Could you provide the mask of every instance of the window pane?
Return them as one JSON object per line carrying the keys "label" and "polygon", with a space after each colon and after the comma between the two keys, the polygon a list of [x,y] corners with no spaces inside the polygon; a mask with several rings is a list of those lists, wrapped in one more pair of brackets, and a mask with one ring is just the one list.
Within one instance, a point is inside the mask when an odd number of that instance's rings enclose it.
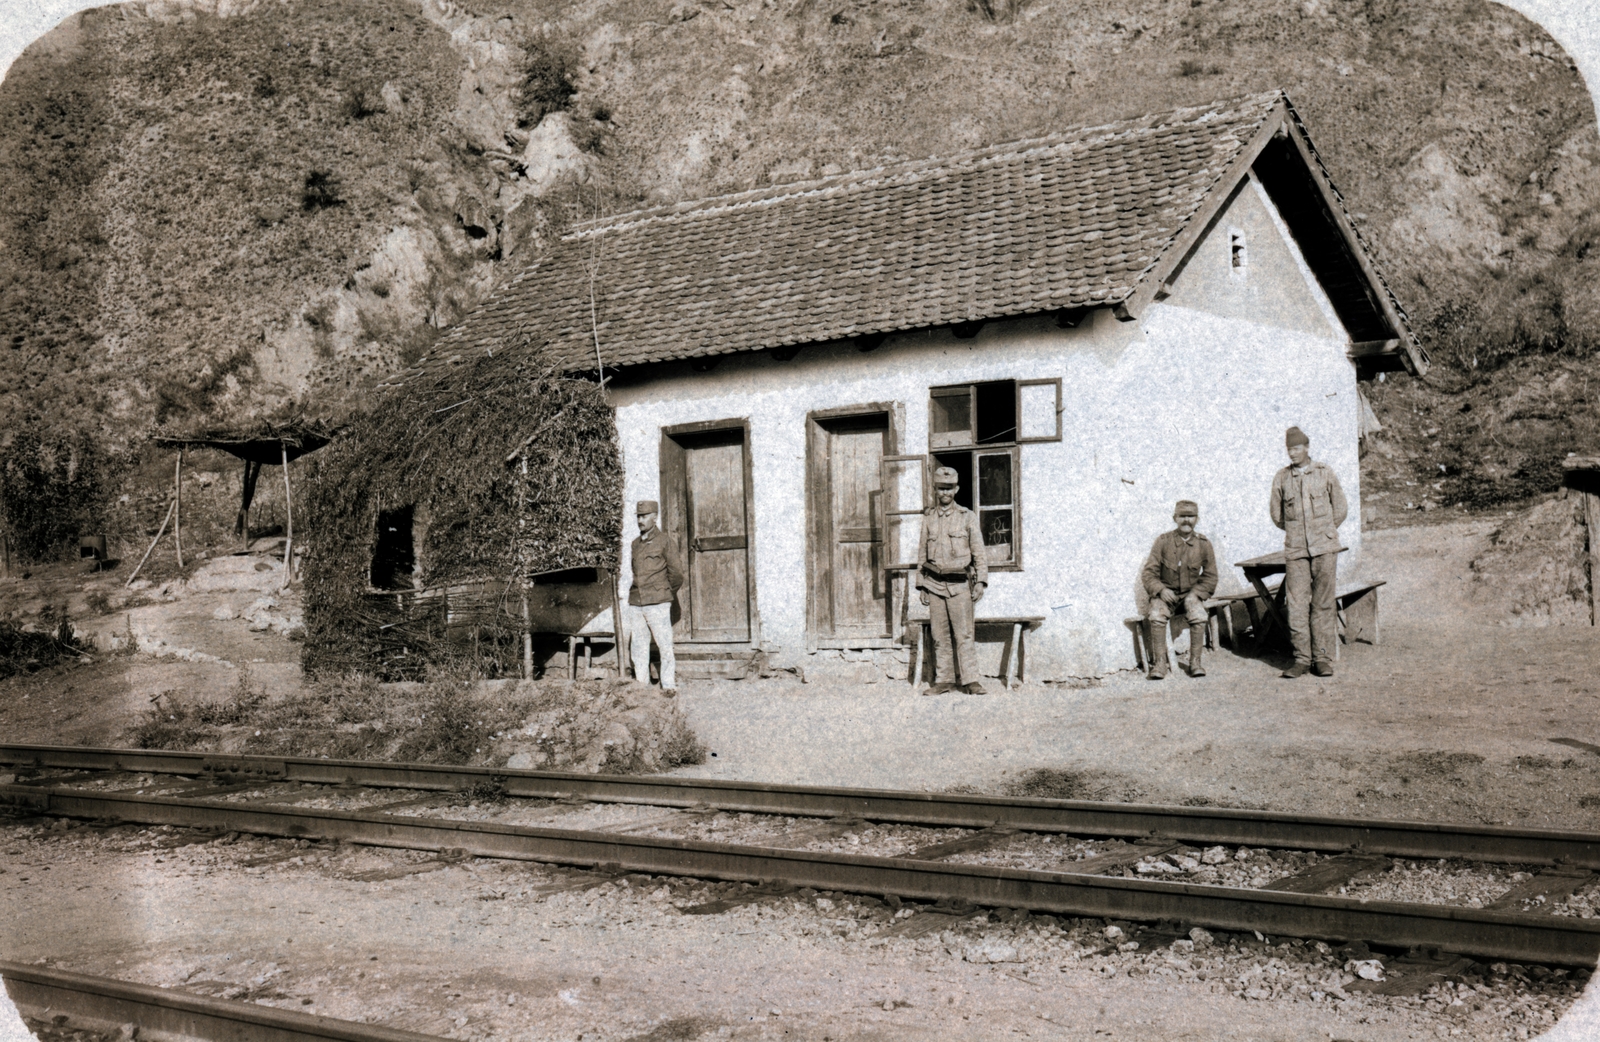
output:
{"label": "window pane", "polygon": [[976,437],[979,444],[1016,441],[1016,408],[1016,382],[1008,380],[977,384],[975,388],[976,408]]}
{"label": "window pane", "polygon": [[978,463],[979,506],[1004,506],[1012,504],[1012,457],[1009,453],[980,455]]}
{"label": "window pane", "polygon": [[930,439],[935,447],[972,443],[973,414],[970,387],[935,389],[930,392]]}
{"label": "window pane", "polygon": [[1009,507],[1000,509],[985,509],[980,512],[980,525],[985,545],[988,560],[990,564],[1006,563],[1012,560],[1014,535],[1013,512]]}

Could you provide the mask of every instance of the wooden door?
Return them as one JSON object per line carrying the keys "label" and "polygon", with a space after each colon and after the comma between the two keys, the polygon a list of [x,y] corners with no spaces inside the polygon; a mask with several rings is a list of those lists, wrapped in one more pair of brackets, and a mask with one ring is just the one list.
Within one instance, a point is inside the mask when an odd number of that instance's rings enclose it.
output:
{"label": "wooden door", "polygon": [[751,639],[749,542],[744,433],[740,428],[678,438],[682,450],[686,560],[686,585],[681,601],[683,614],[675,627],[676,638],[697,642],[745,642]]}
{"label": "wooden door", "polygon": [[811,500],[820,522],[811,529],[817,636],[822,639],[883,638],[889,635],[888,601],[882,559],[884,534],[881,497],[881,469],[888,433],[888,417],[884,413],[815,421],[810,478],[814,485]]}

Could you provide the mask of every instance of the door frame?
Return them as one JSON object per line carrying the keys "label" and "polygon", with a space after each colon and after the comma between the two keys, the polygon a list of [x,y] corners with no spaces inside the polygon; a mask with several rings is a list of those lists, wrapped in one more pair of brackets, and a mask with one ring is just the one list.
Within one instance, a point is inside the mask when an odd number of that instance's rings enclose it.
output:
{"label": "door frame", "polygon": [[[805,480],[804,496],[806,511],[805,540],[803,550],[806,586],[806,641],[808,653],[823,649],[857,649],[898,647],[900,642],[894,635],[895,620],[887,618],[889,634],[881,638],[845,638],[825,637],[820,634],[820,610],[818,593],[817,554],[825,535],[831,536],[831,483],[819,480],[828,473],[823,469],[827,461],[818,453],[823,421],[878,415],[887,416],[884,456],[894,455],[899,452],[900,434],[903,423],[903,406],[893,401],[880,401],[809,411],[805,423]],[[886,590],[887,611],[892,611],[893,590]]]}
{"label": "door frame", "polygon": [[684,449],[676,439],[682,436],[733,430],[741,431],[746,541],[747,608],[751,635],[748,641],[706,642],[689,639],[675,640],[676,645],[693,647],[758,650],[762,641],[757,593],[756,554],[756,532],[750,422],[748,418],[730,418],[665,426],[660,429],[658,476],[662,527],[669,535],[687,579],[690,568],[687,515],[687,482]]}

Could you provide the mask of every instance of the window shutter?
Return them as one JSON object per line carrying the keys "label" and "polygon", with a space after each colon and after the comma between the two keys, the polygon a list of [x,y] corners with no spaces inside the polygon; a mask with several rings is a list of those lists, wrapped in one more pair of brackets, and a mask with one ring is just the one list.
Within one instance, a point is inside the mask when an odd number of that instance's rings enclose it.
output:
{"label": "window shutter", "polygon": [[1060,378],[1017,380],[1017,444],[1062,441],[1062,391]]}
{"label": "window shutter", "polygon": [[922,556],[918,545],[921,517],[928,505],[927,492],[929,485],[929,456],[919,455],[885,455],[881,462],[882,515],[884,531],[883,554],[884,568],[888,570],[916,568]]}

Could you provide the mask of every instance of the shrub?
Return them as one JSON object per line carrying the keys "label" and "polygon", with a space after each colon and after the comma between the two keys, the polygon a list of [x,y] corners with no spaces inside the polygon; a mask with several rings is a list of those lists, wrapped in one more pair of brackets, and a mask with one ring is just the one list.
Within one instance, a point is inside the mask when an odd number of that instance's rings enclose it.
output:
{"label": "shrub", "polygon": [[78,537],[103,531],[105,488],[110,463],[94,438],[84,431],[46,430],[27,428],[15,433],[8,447],[0,448],[0,517],[18,553],[31,560],[54,559],[75,548]]}
{"label": "shrub", "polygon": [[50,668],[66,659],[75,658],[87,649],[75,635],[65,610],[52,611],[48,609],[42,614],[47,627],[42,630],[25,629],[13,619],[0,617],[0,679]]}
{"label": "shrub", "polygon": [[330,171],[314,170],[306,175],[302,195],[302,209],[308,212],[345,205],[345,200],[339,196],[340,186],[337,180]]}
{"label": "shrub", "polygon": [[549,39],[532,42],[527,47],[527,59],[517,93],[517,113],[519,127],[535,127],[548,114],[565,108],[577,90],[573,82],[578,63],[576,47],[569,42]]}

